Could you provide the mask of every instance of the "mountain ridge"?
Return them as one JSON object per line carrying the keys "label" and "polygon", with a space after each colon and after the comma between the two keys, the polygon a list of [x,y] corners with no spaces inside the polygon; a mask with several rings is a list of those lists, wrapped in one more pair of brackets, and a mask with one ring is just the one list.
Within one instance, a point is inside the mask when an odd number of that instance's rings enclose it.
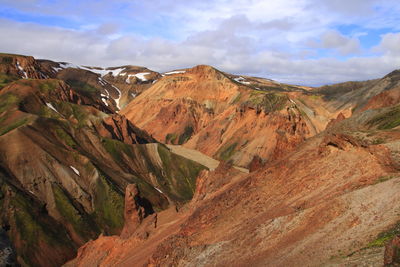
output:
{"label": "mountain ridge", "polygon": [[140,263],[147,266],[216,265],[242,264],[286,266],[302,262],[311,265],[329,264],[357,260],[351,256],[370,252],[376,262],[383,260],[383,242],[399,234],[396,225],[398,221],[398,183],[400,166],[399,125],[400,81],[397,70],[379,79],[362,82],[351,82],[316,88],[284,84],[267,79],[226,73],[206,65],[160,73],[132,65],[107,68],[80,66],[16,55],[0,54],[0,186],[1,226],[11,241],[14,251],[9,253],[10,245],[0,247],[9,257],[3,261],[15,261],[28,266],[59,266],[68,261],[67,266],[122,265],[131,266]]}

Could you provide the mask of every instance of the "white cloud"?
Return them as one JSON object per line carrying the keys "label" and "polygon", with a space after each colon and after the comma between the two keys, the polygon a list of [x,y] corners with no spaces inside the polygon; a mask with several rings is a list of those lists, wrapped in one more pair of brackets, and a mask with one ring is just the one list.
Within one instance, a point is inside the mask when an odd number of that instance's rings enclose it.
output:
{"label": "white cloud", "polygon": [[350,38],[343,35],[338,32],[339,31],[334,30],[330,30],[321,35],[321,45],[320,47],[324,48],[337,50],[340,54],[344,55],[355,54],[359,52],[360,52],[360,43],[358,39],[356,38]]}
{"label": "white cloud", "polygon": [[383,34],[380,44],[376,47],[375,48],[376,51],[379,51],[392,56],[395,57],[400,57],[400,33],[388,33],[384,35]]}
{"label": "white cloud", "polygon": [[98,27],[97,28],[97,33],[101,34],[102,35],[109,35],[116,34],[118,31],[120,27],[118,24],[109,22],[107,23],[102,24]]}
{"label": "white cloud", "polygon": [[[357,0],[353,1],[335,0],[288,0],[274,1],[240,0],[216,0],[192,1],[176,0],[130,1],[125,0],[111,1],[53,1],[45,6],[41,0],[30,0],[16,1],[6,0],[2,2],[22,11],[59,16],[72,20],[80,25],[77,30],[0,19],[0,34],[7,37],[0,42],[0,51],[32,55],[36,57],[71,62],[78,64],[112,66],[129,64],[146,66],[155,70],[163,71],[200,64],[209,64],[228,72],[257,75],[292,83],[307,84],[318,84],[352,80],[359,80],[380,77],[396,68],[400,68],[399,33],[383,34],[381,44],[374,49],[381,54],[373,56],[364,49],[360,48],[359,36],[368,34],[368,27],[399,27],[398,6],[394,0]],[[362,33],[352,33],[345,35],[338,31],[336,26],[344,24],[349,25],[361,25],[366,27]],[[336,51],[336,55],[347,56],[341,61],[333,57],[320,56],[317,48]]]}
{"label": "white cloud", "polygon": [[323,0],[319,2],[323,5],[323,7],[330,11],[334,11],[339,13],[348,15],[357,16],[368,15],[373,13],[374,2],[378,2],[377,1],[371,0],[350,0],[352,1],[346,0]]}
{"label": "white cloud", "polygon": [[24,23],[16,23],[5,20],[0,20],[0,34],[8,37],[2,39],[0,46],[0,50],[4,52],[9,52],[32,55],[38,58],[45,58],[54,59],[62,61],[75,61],[87,63],[93,61],[100,63],[97,59],[104,51],[107,46],[103,39],[89,32],[83,32],[58,28],[48,27],[34,24]]}

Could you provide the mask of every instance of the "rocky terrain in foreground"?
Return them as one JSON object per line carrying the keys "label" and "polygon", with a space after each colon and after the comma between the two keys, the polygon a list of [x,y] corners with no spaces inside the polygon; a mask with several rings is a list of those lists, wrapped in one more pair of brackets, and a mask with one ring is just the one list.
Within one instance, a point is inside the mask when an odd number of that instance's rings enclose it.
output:
{"label": "rocky terrain in foreground", "polygon": [[229,74],[204,65],[159,74],[144,67],[128,66],[108,68],[81,66],[16,55],[0,54],[0,203],[1,209],[0,262],[28,266],[125,266],[296,266],[394,266],[399,263],[400,207],[400,131],[400,71],[394,71],[380,79],[361,82],[350,82],[314,88],[284,84],[267,79]]}

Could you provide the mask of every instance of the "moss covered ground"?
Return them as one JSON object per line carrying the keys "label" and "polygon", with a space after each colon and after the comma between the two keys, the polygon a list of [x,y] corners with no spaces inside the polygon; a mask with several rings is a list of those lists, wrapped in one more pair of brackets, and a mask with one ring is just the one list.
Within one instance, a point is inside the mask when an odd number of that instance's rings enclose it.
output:
{"label": "moss covered ground", "polygon": [[235,152],[235,148],[236,148],[238,144],[237,142],[233,142],[231,143],[227,143],[225,144],[217,151],[216,156],[220,159],[226,161],[227,161],[233,156]]}
{"label": "moss covered ground", "polygon": [[384,246],[387,242],[395,237],[395,236],[400,235],[400,222],[399,222],[390,229],[379,234],[376,239],[372,241],[368,244],[366,248],[376,247],[380,247]]}
{"label": "moss covered ground", "polygon": [[377,128],[382,130],[395,128],[396,127],[400,125],[400,105],[396,106],[388,109],[381,113],[375,116],[370,120],[369,119],[368,125],[377,127]]}
{"label": "moss covered ground", "polygon": [[122,191],[108,179],[104,174],[100,174],[100,176],[96,184],[96,191],[94,204],[95,206],[95,213],[92,215],[97,222],[100,227],[104,231],[108,234],[118,234],[122,228],[124,223],[124,195]]}

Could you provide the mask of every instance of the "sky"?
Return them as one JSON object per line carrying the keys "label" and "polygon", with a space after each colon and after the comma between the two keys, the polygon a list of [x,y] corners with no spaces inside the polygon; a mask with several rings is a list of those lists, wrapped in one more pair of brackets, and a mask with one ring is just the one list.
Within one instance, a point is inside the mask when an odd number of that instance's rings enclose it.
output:
{"label": "sky", "polygon": [[400,0],[208,0],[75,0],[0,0],[0,52],[14,53],[82,65],[101,66],[139,65],[161,72],[203,64],[211,65],[225,72],[263,77],[287,83],[315,86],[353,80],[365,80],[381,77],[396,69],[400,69]]}

